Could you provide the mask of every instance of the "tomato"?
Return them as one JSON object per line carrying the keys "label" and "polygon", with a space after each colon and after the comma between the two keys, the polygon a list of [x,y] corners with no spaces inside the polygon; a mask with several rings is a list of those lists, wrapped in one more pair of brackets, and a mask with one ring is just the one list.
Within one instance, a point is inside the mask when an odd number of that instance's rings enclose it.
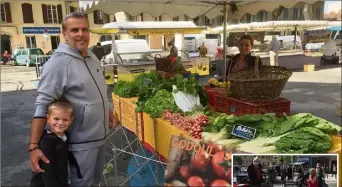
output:
{"label": "tomato", "polygon": [[230,187],[230,185],[227,181],[220,179],[218,179],[214,181],[209,185],[212,187]]}
{"label": "tomato", "polygon": [[180,174],[183,178],[187,179],[190,175],[191,173],[191,168],[187,165],[182,165],[180,168]]}
{"label": "tomato", "polygon": [[197,152],[192,156],[191,161],[192,167],[196,169],[201,170],[205,169],[206,167],[210,162],[210,158],[209,154],[205,151],[201,149],[201,150]]}
{"label": "tomato", "polygon": [[188,180],[187,184],[188,184],[189,187],[204,187],[205,185],[204,181],[201,177],[197,176],[191,176]]}
{"label": "tomato", "polygon": [[224,151],[219,151],[221,152],[217,152],[212,158],[211,163],[214,171],[218,177],[225,179],[229,181],[230,181],[231,175],[231,160],[230,155],[232,154]]}

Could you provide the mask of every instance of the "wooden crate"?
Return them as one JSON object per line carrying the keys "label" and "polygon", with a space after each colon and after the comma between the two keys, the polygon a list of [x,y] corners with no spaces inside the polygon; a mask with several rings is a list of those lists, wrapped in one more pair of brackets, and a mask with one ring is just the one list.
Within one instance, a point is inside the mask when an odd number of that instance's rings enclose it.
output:
{"label": "wooden crate", "polygon": [[174,126],[169,122],[160,118],[154,119],[152,119],[149,115],[144,113],[143,115],[144,127],[144,142],[148,144],[151,148],[153,148],[155,152],[166,158],[168,157],[169,149],[170,142],[173,135],[178,136],[182,136],[188,138],[190,138],[189,134],[186,132]]}
{"label": "wooden crate", "polygon": [[112,94],[114,109],[114,114],[120,122],[122,126],[133,132],[137,136],[139,140],[144,141],[143,138],[143,128],[142,117],[143,119],[142,113],[140,113],[136,112],[136,106],[135,102],[137,101],[137,98],[123,98],[118,96],[114,94]]}

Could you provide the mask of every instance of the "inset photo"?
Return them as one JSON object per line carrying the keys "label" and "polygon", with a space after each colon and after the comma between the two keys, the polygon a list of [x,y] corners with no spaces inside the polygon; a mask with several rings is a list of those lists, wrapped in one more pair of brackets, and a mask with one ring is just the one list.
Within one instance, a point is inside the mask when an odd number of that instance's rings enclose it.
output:
{"label": "inset photo", "polygon": [[321,155],[283,155],[281,154],[267,155],[232,154],[233,166],[233,186],[236,187],[307,187],[338,187],[339,166],[337,154]]}

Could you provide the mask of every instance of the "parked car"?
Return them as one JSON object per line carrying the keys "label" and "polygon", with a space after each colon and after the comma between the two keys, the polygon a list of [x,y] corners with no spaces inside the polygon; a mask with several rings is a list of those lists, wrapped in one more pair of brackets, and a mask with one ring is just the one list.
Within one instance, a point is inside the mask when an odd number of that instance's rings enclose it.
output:
{"label": "parked car", "polygon": [[30,65],[34,65],[36,61],[36,57],[40,55],[45,55],[41,48],[23,48],[21,49],[19,49],[15,56],[15,61],[17,65],[26,65],[28,68]]}
{"label": "parked car", "polygon": [[335,40],[330,40],[324,44],[321,48],[321,52],[323,53],[322,60],[325,61],[329,61],[333,62],[338,63],[341,50],[337,45]]}

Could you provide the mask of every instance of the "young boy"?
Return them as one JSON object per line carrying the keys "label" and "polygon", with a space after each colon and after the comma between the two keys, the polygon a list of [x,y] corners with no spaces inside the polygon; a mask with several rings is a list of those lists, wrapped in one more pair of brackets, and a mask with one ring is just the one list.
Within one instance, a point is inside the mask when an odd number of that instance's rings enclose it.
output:
{"label": "young boy", "polygon": [[30,183],[30,187],[68,187],[68,161],[70,157],[68,148],[67,138],[64,132],[66,131],[71,124],[73,120],[73,112],[72,105],[68,101],[64,100],[58,100],[53,102],[49,105],[48,110],[47,121],[49,125],[49,130],[45,130],[39,142],[37,147],[30,150],[31,151],[39,148],[47,158],[50,161],[48,165],[42,161],[39,162],[40,167],[46,171],[42,173],[33,173]]}

